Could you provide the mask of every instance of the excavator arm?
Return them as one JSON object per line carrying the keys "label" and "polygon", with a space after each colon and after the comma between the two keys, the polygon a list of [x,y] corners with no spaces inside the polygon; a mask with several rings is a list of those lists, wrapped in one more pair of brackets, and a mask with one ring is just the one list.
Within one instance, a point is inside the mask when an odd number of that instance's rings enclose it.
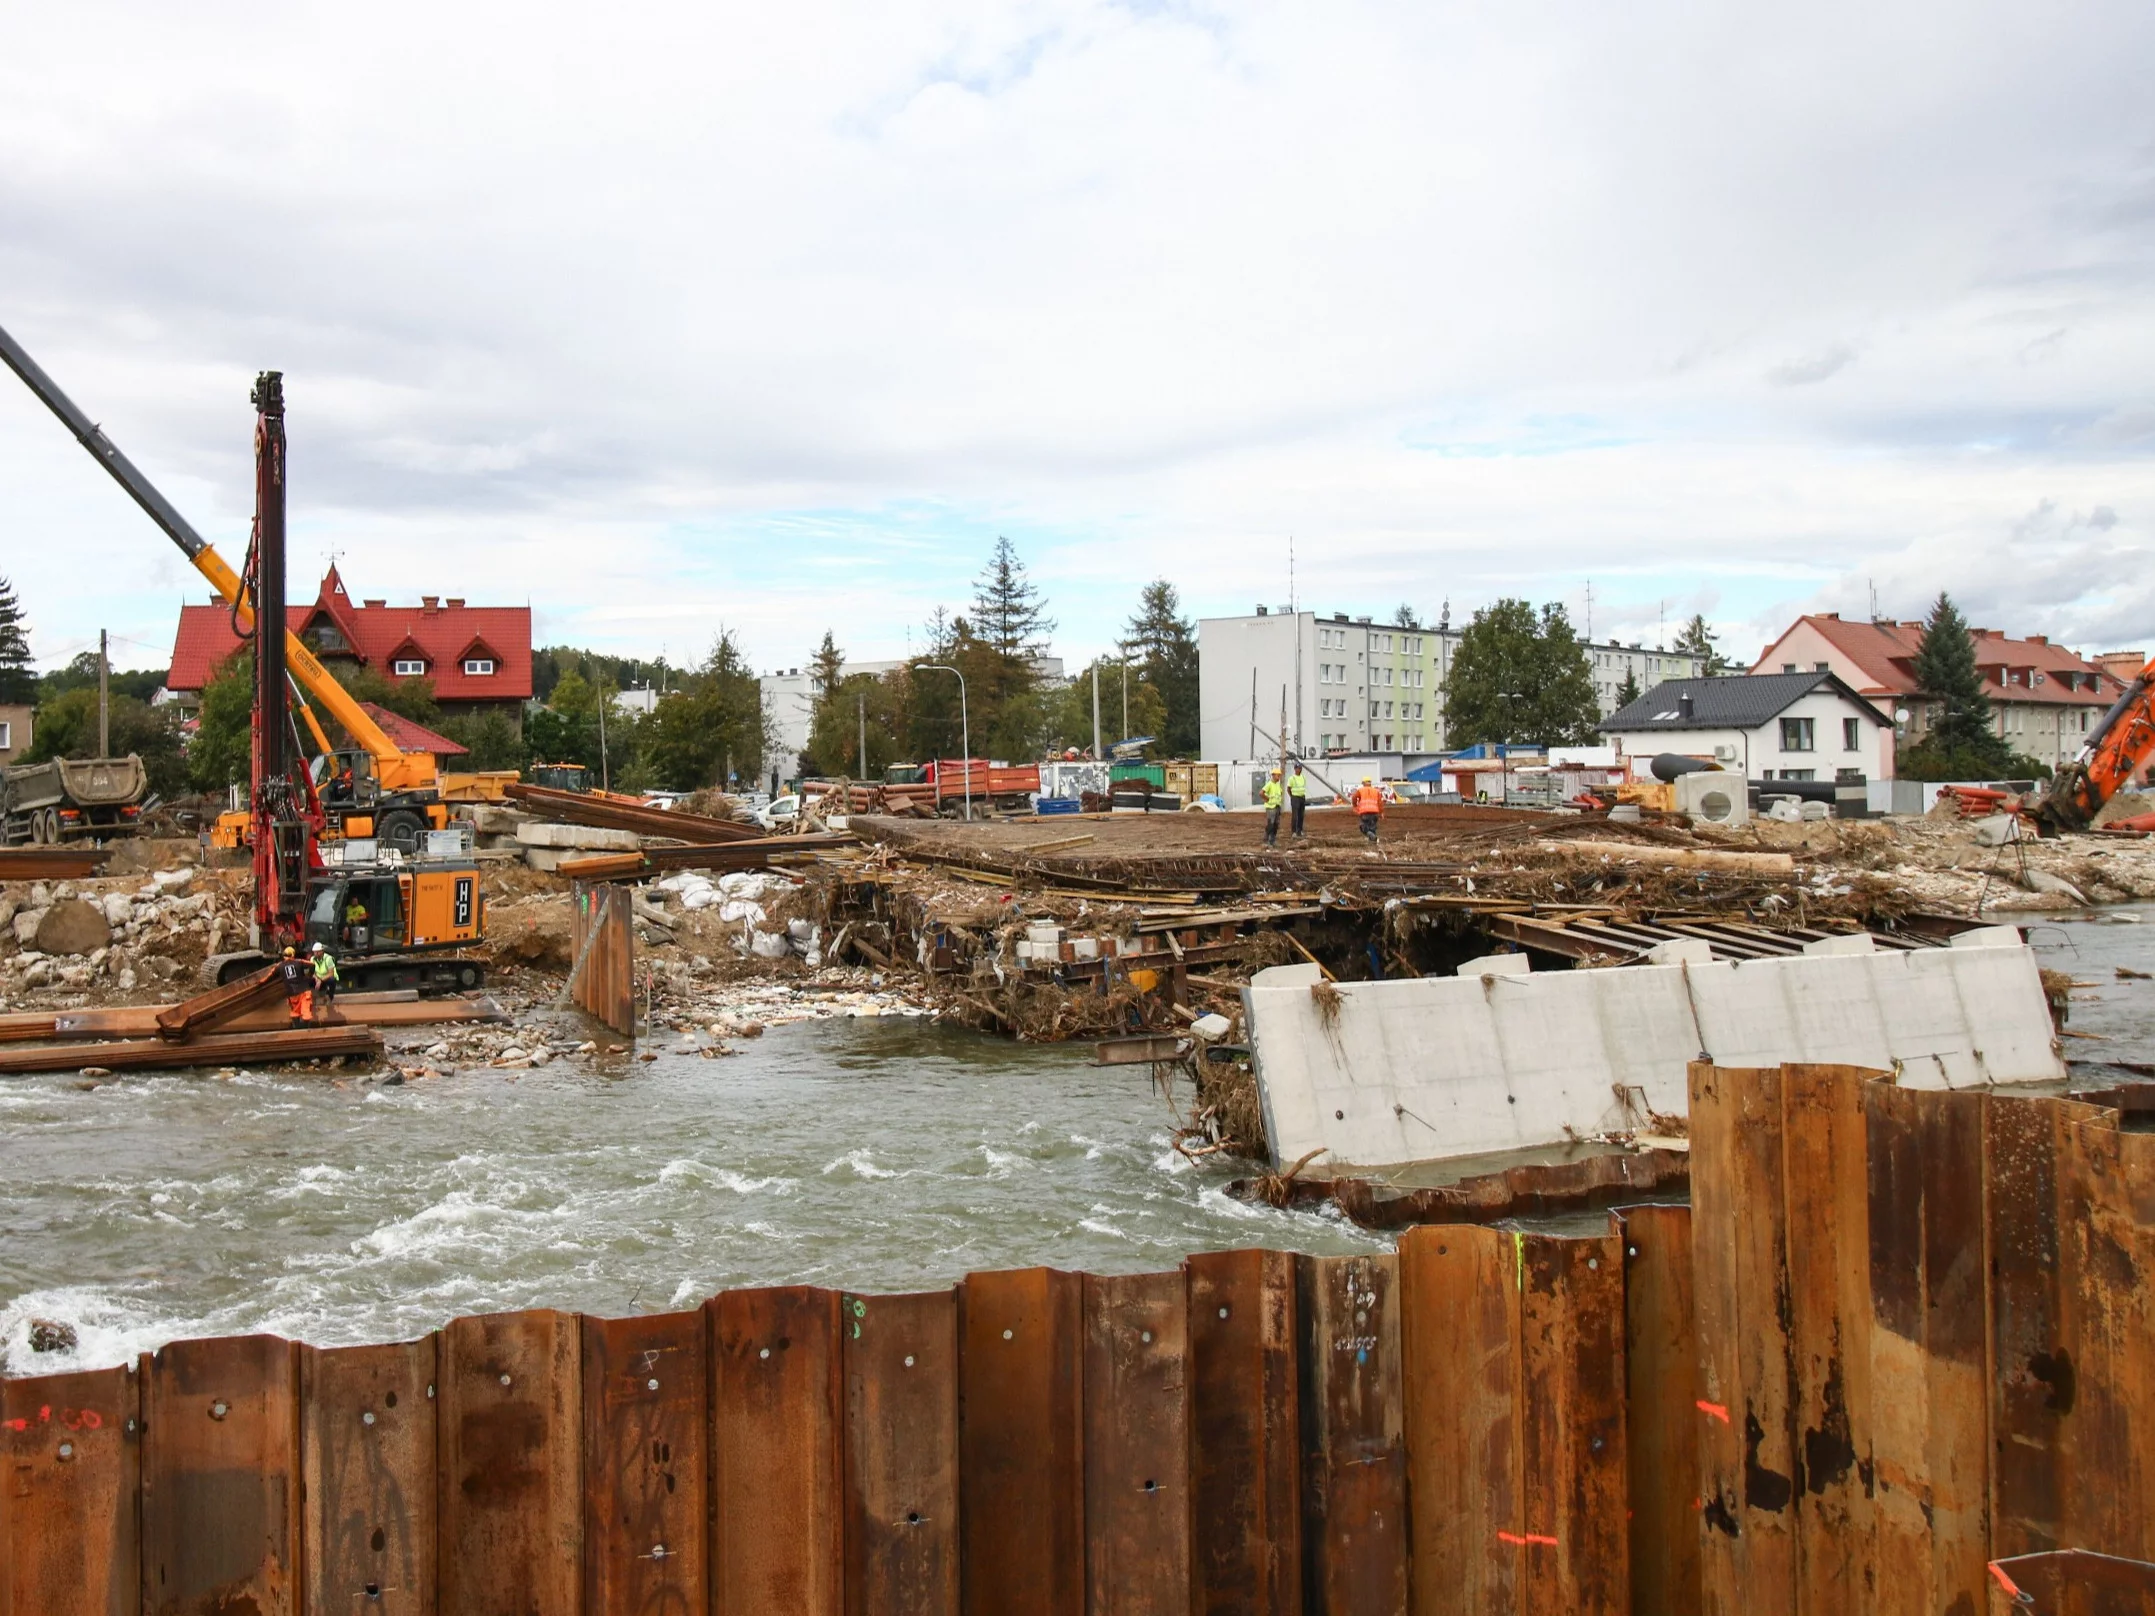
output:
{"label": "excavator arm", "polygon": [[[252,630],[253,614],[241,577],[40,367],[4,328],[0,328],[0,355],[94,458],[182,551],[234,614],[243,630]],[[432,755],[404,753],[296,635],[287,631],[285,650],[289,672],[298,683],[372,758],[383,790],[428,790],[438,783]]]}
{"label": "excavator arm", "polygon": [[2155,660],[2148,662],[2098,724],[2076,758],[2058,772],[2048,789],[2028,810],[2044,830],[2053,832],[2089,829],[2099,812],[2155,754]]}

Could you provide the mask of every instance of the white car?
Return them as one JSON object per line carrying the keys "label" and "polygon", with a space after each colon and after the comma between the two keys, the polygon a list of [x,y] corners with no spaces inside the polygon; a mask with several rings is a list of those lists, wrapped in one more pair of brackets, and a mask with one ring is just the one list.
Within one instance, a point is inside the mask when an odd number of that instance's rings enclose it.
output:
{"label": "white car", "polygon": [[768,832],[792,827],[797,822],[800,812],[800,797],[790,794],[776,799],[761,808],[754,810],[753,817]]}

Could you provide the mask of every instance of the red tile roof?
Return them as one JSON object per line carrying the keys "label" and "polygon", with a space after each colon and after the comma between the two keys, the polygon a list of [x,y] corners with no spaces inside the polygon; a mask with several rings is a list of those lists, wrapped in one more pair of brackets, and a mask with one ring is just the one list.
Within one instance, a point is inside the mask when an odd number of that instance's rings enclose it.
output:
{"label": "red tile roof", "polygon": [[[325,623],[334,626],[360,662],[394,678],[392,664],[399,651],[425,660],[438,700],[527,700],[532,693],[531,614],[528,607],[471,607],[460,600],[423,597],[421,605],[393,606],[373,600],[354,606],[335,567],[330,567],[313,602],[291,607],[291,626],[298,634]],[[240,648],[224,604],[183,605],[167,685],[175,692],[199,692],[218,664]],[[473,648],[496,661],[492,675],[466,675],[462,665]]]}
{"label": "red tile roof", "polygon": [[[2113,675],[2045,638],[2013,639],[1988,628],[1971,631],[1986,694],[1995,700],[2071,705],[2110,704],[2124,688]],[[1921,622],[1844,620],[1830,613],[1803,616],[1791,629],[1808,624],[1852,662],[1862,676],[1854,682],[1868,695],[1904,696],[1917,694],[1913,665],[1926,626]],[[1788,636],[1787,632],[1761,655],[1753,673],[1777,672],[1777,649]],[[2030,675],[2043,675],[2039,684]]]}
{"label": "red tile roof", "polygon": [[468,749],[414,721],[393,712],[371,701],[362,701],[360,705],[376,722],[401,751],[424,751],[442,757],[467,754]]}

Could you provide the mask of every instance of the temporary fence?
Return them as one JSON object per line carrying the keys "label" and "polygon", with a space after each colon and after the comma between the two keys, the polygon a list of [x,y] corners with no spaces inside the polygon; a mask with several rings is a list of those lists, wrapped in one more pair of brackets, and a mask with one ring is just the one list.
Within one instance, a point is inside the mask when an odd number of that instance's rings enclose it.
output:
{"label": "temporary fence", "polygon": [[1585,1238],[1456,1225],[1413,1228],[1395,1253],[1317,1258],[1257,1250],[1194,1255],[1176,1272],[1102,1277],[1040,1269],[974,1274],[947,1290],[886,1297],[801,1287],[727,1291],[695,1310],[610,1320],[541,1310],[458,1320],[418,1342],[325,1350],[264,1336],[174,1343],[130,1368],[0,1382],[0,1616],[106,1613],[912,1613],[1252,1613],[1832,1613],[2145,1610],[2155,1543],[2155,1358],[2145,1277],[2155,1262],[2155,1137],[2119,1132],[2116,1113],[2063,1100],[1906,1091],[1851,1068],[1698,1068],[1691,1072],[1695,1206],[1636,1206]]}
{"label": "temporary fence", "polygon": [[625,889],[609,884],[576,882],[573,888],[572,967],[563,996],[618,1033],[633,1038],[636,1026],[635,960],[631,894]]}

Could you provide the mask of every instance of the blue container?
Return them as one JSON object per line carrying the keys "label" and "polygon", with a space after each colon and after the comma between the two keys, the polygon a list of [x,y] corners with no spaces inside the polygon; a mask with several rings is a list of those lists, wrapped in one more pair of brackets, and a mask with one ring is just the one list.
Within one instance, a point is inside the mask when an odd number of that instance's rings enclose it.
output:
{"label": "blue container", "polygon": [[1040,797],[1036,803],[1036,812],[1042,815],[1059,814],[1075,814],[1081,812],[1082,804],[1080,799]]}

